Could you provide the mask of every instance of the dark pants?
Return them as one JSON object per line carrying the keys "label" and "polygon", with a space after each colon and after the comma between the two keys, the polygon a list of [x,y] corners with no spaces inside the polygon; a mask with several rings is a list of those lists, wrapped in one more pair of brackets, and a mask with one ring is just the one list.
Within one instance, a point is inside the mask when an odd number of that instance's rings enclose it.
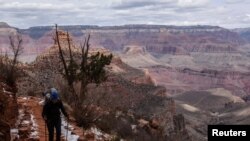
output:
{"label": "dark pants", "polygon": [[54,133],[54,128],[56,128],[56,141],[60,141],[61,131],[61,119],[55,120],[55,119],[53,120],[48,120],[47,122],[47,126],[49,134],[49,141],[53,141]]}

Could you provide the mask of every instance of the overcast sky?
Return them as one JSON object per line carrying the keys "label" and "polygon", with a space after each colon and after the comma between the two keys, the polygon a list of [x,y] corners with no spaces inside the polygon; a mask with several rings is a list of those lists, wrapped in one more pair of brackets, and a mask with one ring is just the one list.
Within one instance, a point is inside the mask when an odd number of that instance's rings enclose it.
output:
{"label": "overcast sky", "polygon": [[136,24],[150,24],[173,25],[217,25],[228,28],[245,27],[250,27],[250,0],[18,0],[0,0],[0,21],[6,22],[12,26],[23,28],[27,28],[31,26],[48,25],[53,25],[56,23],[60,25],[113,25]]}

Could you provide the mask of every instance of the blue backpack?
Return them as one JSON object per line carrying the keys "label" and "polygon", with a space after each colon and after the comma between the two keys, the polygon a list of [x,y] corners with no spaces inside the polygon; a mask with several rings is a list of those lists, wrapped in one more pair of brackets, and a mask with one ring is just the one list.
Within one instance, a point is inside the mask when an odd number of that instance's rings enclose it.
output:
{"label": "blue backpack", "polygon": [[51,88],[51,97],[50,95],[51,100],[58,100],[59,98],[58,92],[55,88]]}

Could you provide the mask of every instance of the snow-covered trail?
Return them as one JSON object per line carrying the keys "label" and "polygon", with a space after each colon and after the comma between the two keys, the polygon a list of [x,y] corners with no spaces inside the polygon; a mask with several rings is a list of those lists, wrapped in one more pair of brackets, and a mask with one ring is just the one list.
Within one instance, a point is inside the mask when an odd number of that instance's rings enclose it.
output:
{"label": "snow-covered trail", "polygon": [[[11,129],[12,134],[12,138],[14,141],[14,138],[19,138],[16,140],[22,141],[22,140],[41,141],[45,141],[46,139],[46,135],[48,138],[48,132],[45,125],[45,121],[43,119],[41,115],[42,111],[42,99],[34,97],[20,97],[18,98],[19,112],[19,116],[18,120],[16,124],[16,129]],[[68,131],[68,141],[77,141],[79,137],[76,133],[72,134],[74,128],[70,123],[67,130],[67,125],[66,121],[62,118],[62,141],[65,141],[66,134]]]}
{"label": "snow-covered trail", "polygon": [[12,132],[15,132],[16,135],[17,133],[17,137],[12,137],[12,139],[15,138],[19,138],[16,140],[24,140],[31,139],[35,141],[45,141],[45,123],[41,116],[42,106],[38,103],[39,99],[38,98],[30,97],[19,97],[17,101],[18,101],[19,111],[18,122],[17,120],[16,127],[18,129],[12,129]]}
{"label": "snow-covered trail", "polygon": [[[41,98],[33,97],[18,97],[17,102],[18,102],[19,110],[19,114],[18,119],[16,123],[16,128],[12,129],[11,130],[12,141],[48,141],[48,132],[45,125],[45,122],[42,117],[42,113],[43,101]],[[66,134],[67,136],[67,141],[107,141],[112,140],[112,136],[103,132],[95,127],[93,127],[89,129],[84,130],[76,125],[76,124],[72,119],[68,125],[64,118],[62,116],[62,125],[61,130],[62,132],[61,141],[66,141]]]}

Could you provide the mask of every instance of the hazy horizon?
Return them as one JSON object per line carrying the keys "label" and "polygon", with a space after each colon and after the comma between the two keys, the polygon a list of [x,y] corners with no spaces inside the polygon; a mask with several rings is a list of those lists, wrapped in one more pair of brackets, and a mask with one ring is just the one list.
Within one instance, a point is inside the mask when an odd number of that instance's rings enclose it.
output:
{"label": "hazy horizon", "polygon": [[194,25],[170,25],[164,24],[166,25],[160,24],[129,24],[113,25],[97,25],[91,24],[93,25],[85,24],[58,24],[56,23],[51,25],[33,25],[29,27],[23,28],[21,28],[11,25],[8,23],[4,21],[0,21],[0,23],[5,23],[9,25],[11,27],[22,29],[28,29],[32,27],[54,27],[55,25],[56,24],[60,27],[61,26],[90,26],[105,27],[120,26],[125,26],[136,25],[134,26],[138,25],[142,25],[151,26],[149,25],[156,26],[169,26],[184,27],[199,26],[212,26],[216,27],[216,26],[227,29],[237,29],[246,28],[250,28],[250,26],[248,27],[241,27],[229,28],[218,25],[198,25],[200,24]]}

